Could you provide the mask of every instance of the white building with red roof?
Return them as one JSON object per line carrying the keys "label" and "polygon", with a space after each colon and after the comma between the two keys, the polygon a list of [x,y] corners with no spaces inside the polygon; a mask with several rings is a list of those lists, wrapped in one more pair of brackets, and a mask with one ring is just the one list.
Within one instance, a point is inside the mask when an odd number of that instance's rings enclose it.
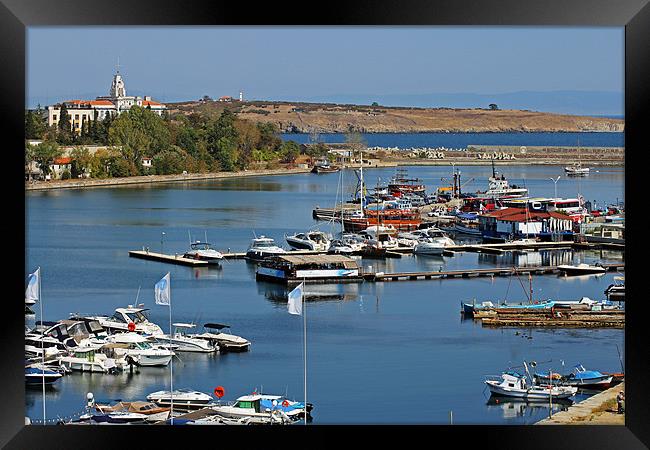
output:
{"label": "white building with red roof", "polygon": [[58,125],[60,118],[62,106],[65,104],[69,117],[72,129],[80,133],[86,121],[99,120],[103,120],[109,115],[114,117],[134,106],[149,108],[155,113],[161,116],[167,108],[165,104],[152,100],[151,96],[127,96],[124,80],[118,70],[114,76],[108,96],[104,96],[98,97],[94,100],[68,100],[52,106],[48,106],[48,126],[54,126]]}

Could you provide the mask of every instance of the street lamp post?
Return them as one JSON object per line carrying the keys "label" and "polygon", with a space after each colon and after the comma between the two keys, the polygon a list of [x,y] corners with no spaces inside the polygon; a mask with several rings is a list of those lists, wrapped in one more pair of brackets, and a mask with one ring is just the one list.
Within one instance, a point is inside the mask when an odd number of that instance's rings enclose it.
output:
{"label": "street lamp post", "polygon": [[165,232],[162,232],[161,235],[161,254],[164,254],[164,240]]}
{"label": "street lamp post", "polygon": [[554,182],[555,193],[555,197],[553,198],[557,199],[557,182],[561,177],[562,176],[558,176],[556,179],[550,178],[549,179]]}

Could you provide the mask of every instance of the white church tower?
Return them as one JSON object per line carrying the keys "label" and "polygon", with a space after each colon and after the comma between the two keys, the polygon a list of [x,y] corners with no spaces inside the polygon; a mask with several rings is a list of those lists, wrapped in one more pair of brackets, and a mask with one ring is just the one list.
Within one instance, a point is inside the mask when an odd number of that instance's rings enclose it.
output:
{"label": "white church tower", "polygon": [[109,93],[110,97],[115,98],[126,97],[126,93],[125,84],[119,71],[119,58],[118,58],[115,75],[114,75],[110,91]]}

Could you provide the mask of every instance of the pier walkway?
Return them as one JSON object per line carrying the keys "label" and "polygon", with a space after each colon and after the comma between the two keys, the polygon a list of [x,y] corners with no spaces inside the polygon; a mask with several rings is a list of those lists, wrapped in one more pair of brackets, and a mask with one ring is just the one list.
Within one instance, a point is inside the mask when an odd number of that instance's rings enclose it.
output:
{"label": "pier walkway", "polygon": [[579,424],[588,425],[625,425],[625,414],[617,414],[617,406],[616,397],[619,391],[625,391],[625,383],[623,382],[574,405],[570,406],[567,411],[562,411],[538,422],[534,425],[575,425]]}
{"label": "pier walkway", "polygon": [[[468,269],[448,271],[415,272],[387,273],[380,272],[372,273],[365,273],[364,278],[369,281],[398,281],[421,280],[455,278],[464,278],[486,276],[508,276],[516,273],[521,274],[541,275],[546,274],[556,274],[562,272],[555,266],[534,266],[532,267],[522,267],[514,268],[510,267],[481,269]],[[609,271],[624,270],[624,264],[603,264],[602,267]]]}

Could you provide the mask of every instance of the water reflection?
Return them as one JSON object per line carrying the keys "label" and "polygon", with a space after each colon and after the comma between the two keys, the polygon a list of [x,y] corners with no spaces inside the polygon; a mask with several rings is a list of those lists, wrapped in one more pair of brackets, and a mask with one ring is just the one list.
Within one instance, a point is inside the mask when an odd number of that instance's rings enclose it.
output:
{"label": "water reflection", "polygon": [[500,255],[483,253],[478,253],[478,263],[484,265],[491,265],[499,267],[525,267],[548,266],[554,266],[573,263],[574,252],[571,250],[562,250],[555,249],[551,250],[525,251],[518,250],[504,253]]}
{"label": "water reflection", "polygon": [[[549,406],[549,402],[545,400],[531,402],[521,399],[498,396],[491,396],[486,403],[486,409],[500,412],[502,418],[507,419],[528,418],[535,422],[545,415],[548,416]],[[552,401],[552,414],[562,411],[566,411],[573,403],[570,399],[557,399]]]}
{"label": "water reflection", "polygon": [[[344,284],[307,284],[303,291],[305,301],[329,301],[333,300],[344,301],[351,301],[359,298],[359,283],[348,283]],[[286,304],[288,300],[288,294],[293,289],[281,284],[260,281],[256,283],[258,293],[264,295],[264,297],[274,303]]]}

